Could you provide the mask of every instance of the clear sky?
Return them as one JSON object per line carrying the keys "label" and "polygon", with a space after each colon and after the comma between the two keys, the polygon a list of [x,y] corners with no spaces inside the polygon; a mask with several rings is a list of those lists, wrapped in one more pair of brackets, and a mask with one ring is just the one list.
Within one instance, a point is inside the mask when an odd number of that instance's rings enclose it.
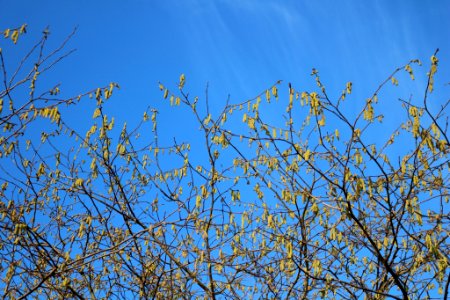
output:
{"label": "clear sky", "polygon": [[[252,0],[163,0],[159,1],[129,0],[26,0],[0,0],[0,30],[28,23],[28,34],[19,41],[14,54],[18,60],[40,36],[40,32],[49,26],[50,32],[49,49],[56,46],[77,26],[79,30],[68,46],[78,50],[62,62],[46,77],[50,86],[61,82],[62,94],[69,96],[113,82],[120,83],[121,89],[108,101],[107,112],[114,116],[119,124],[125,121],[137,123],[148,105],[161,111],[159,126],[167,133],[164,137],[169,143],[174,135],[181,137],[180,141],[192,142],[192,127],[186,125],[183,111],[173,110],[162,102],[158,81],[174,89],[182,72],[187,76],[186,90],[192,95],[203,96],[208,82],[211,105],[218,110],[223,106],[229,96],[232,102],[240,102],[253,97],[265,90],[278,80],[292,83],[297,90],[317,90],[314,79],[310,75],[312,67],[318,69],[332,99],[338,98],[348,81],[353,82],[354,91],[350,97],[355,103],[355,112],[396,67],[406,64],[410,59],[421,59],[423,67],[414,67],[416,79],[413,83],[406,72],[399,78],[400,86],[394,92],[385,93],[380,101],[395,101],[400,98],[422,99],[426,85],[426,74],[432,54],[439,48],[439,64],[436,91],[430,99],[430,106],[435,109],[446,100],[439,96],[449,95],[450,84],[450,1],[444,0],[425,1],[413,0],[341,0],[310,1]],[[83,106],[72,115],[72,121],[92,121],[92,110],[83,111]],[[397,117],[398,111],[388,111],[386,124]],[[281,111],[285,111],[285,105],[281,105]]]}
{"label": "clear sky", "polygon": [[191,94],[204,95],[205,86],[209,81],[211,101],[219,107],[225,102],[228,95],[237,102],[253,96],[280,79],[291,82],[300,90],[309,90],[315,83],[309,75],[313,67],[318,68],[331,95],[339,95],[347,81],[353,81],[355,98],[366,99],[386,76],[396,67],[414,58],[421,59],[426,65],[417,73],[419,90],[405,91],[406,99],[410,93],[423,94],[424,87],[421,83],[429,63],[429,58],[438,46],[440,61],[439,76],[450,82],[450,7],[450,1],[330,1],[230,1],[208,1],[204,0],[168,1],[117,0],[101,1],[11,1],[1,0],[1,29],[27,23],[29,27],[28,40],[36,40],[43,29],[49,25],[51,33],[50,43],[58,43],[77,25],[79,30],[69,47],[78,48],[76,52],[55,70],[55,81],[61,82],[63,92],[78,92],[114,81],[120,83],[122,89],[115,97],[110,107],[115,115],[132,116],[162,98],[156,83],[160,81],[168,85],[175,84],[180,74],[185,73],[188,80],[187,87]]}

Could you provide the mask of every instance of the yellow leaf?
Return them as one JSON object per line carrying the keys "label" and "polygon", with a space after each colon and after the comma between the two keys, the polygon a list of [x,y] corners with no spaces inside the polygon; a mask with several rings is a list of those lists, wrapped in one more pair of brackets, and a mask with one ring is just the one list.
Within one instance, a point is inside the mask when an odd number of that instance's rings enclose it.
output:
{"label": "yellow leaf", "polygon": [[208,114],[208,115],[205,119],[203,123],[205,124],[203,125],[208,125],[211,120],[211,114]]}
{"label": "yellow leaf", "polygon": [[392,84],[398,86],[398,80],[394,77],[392,75],[391,80]]}
{"label": "yellow leaf", "polygon": [[322,118],[318,121],[318,125],[320,126],[324,126],[325,124],[325,118],[322,114]]}
{"label": "yellow leaf", "polygon": [[405,66],[405,72],[406,70],[409,74],[412,80],[414,80],[414,76],[413,71],[410,65],[409,64]]}
{"label": "yellow leaf", "polygon": [[255,129],[255,119],[253,118],[249,118],[248,123],[249,128],[253,130]]}
{"label": "yellow leaf", "polygon": [[19,36],[19,34],[18,30],[14,30],[11,36],[11,40],[15,43],[13,44],[16,44]]}
{"label": "yellow leaf", "polygon": [[111,95],[111,94],[110,90],[106,89],[104,91],[105,99],[109,99]]}
{"label": "yellow leaf", "polygon": [[84,180],[81,178],[77,178],[75,181],[75,186],[80,187],[83,185]]}
{"label": "yellow leaf", "polygon": [[94,119],[101,115],[101,112],[99,108],[96,108],[93,114],[93,117]]}
{"label": "yellow leaf", "polygon": [[118,144],[117,147],[117,152],[121,155],[125,154],[126,149],[124,145],[120,144]]}
{"label": "yellow leaf", "polygon": [[199,195],[197,195],[196,198],[196,206],[199,210],[200,209],[202,197]]}
{"label": "yellow leaf", "polygon": [[276,99],[277,97],[278,99],[278,93],[277,88],[278,87],[274,86],[272,88],[272,93]]}
{"label": "yellow leaf", "polygon": [[433,65],[436,65],[438,62],[438,58],[437,57],[433,55],[434,56],[430,56],[432,57],[430,58]]}
{"label": "yellow leaf", "polygon": [[147,112],[144,112],[143,116],[143,120],[144,122],[149,120],[149,116],[148,116]]}
{"label": "yellow leaf", "polygon": [[78,237],[81,238],[84,236],[84,231],[85,227],[84,222],[81,222],[78,232]]}
{"label": "yellow leaf", "polygon": [[101,89],[99,88],[96,89],[95,97],[97,100],[100,99],[101,95]]}
{"label": "yellow leaf", "polygon": [[94,170],[96,166],[96,158],[94,157],[91,162],[90,167],[93,171]]}
{"label": "yellow leaf", "polygon": [[352,82],[347,82],[346,87],[346,92],[347,94],[351,94],[352,90]]}
{"label": "yellow leaf", "polygon": [[42,176],[45,172],[45,167],[43,163],[40,163],[37,174],[38,178],[41,174]]}
{"label": "yellow leaf", "polygon": [[305,161],[308,161],[311,155],[311,151],[309,149],[304,153],[304,157]]}
{"label": "yellow leaf", "polygon": [[183,74],[181,74],[179,80],[180,80],[179,83],[179,87],[181,90],[184,86],[185,82],[185,75]]}
{"label": "yellow leaf", "polygon": [[371,122],[373,121],[374,115],[374,110],[371,104],[370,103],[371,99],[369,99],[368,102],[367,106],[363,113],[363,118],[368,121]]}
{"label": "yellow leaf", "polygon": [[27,24],[23,24],[20,28],[20,33],[23,34],[21,33],[26,33],[26,30]]}

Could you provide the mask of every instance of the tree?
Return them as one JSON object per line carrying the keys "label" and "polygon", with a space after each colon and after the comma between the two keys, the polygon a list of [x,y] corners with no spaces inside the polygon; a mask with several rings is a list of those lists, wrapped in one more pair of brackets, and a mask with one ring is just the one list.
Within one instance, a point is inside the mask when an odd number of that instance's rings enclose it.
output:
{"label": "tree", "polygon": [[[4,128],[0,140],[1,227],[0,268],[4,298],[140,298],[144,299],[201,298],[268,298],[421,299],[435,297],[448,299],[450,282],[449,255],[449,174],[448,99],[439,107],[429,105],[438,65],[437,52],[432,56],[423,98],[385,102],[377,98],[390,82],[396,85],[404,69],[414,79],[413,66],[421,62],[415,59],[393,71],[353,116],[349,108],[361,105],[351,98],[352,83],[348,83],[338,99],[330,97],[316,69],[311,74],[318,86],[317,91],[302,91],[279,81],[252,99],[239,103],[228,103],[218,112],[211,111],[207,100],[189,96],[184,74],[174,88],[159,85],[163,98],[196,120],[201,149],[192,141],[165,143],[158,136],[158,110],[150,107],[132,129],[125,124],[117,129],[113,118],[107,115],[107,101],[118,86],[116,82],[72,97],[61,97],[59,86],[45,88],[39,79],[68,53],[63,53],[67,40],[48,55],[44,55],[48,32],[42,37],[11,73],[7,72],[6,51],[0,51],[3,84],[0,94],[0,125]],[[96,101],[91,125],[86,133],[69,125],[65,117],[72,108],[90,97]],[[384,126],[381,112],[399,104],[404,112],[397,125]],[[5,41],[16,43],[26,26],[4,31]],[[286,105],[283,117],[274,121],[269,109]],[[392,131],[386,140],[375,139],[373,133]]]}

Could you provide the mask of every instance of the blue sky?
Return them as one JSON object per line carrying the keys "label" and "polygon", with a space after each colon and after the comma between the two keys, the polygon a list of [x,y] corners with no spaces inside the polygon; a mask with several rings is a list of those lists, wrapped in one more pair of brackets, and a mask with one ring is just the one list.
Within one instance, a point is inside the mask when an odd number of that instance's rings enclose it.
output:
{"label": "blue sky", "polygon": [[[310,75],[312,67],[318,69],[330,97],[337,100],[348,81],[353,81],[353,92],[347,100],[347,114],[356,114],[382,81],[397,67],[417,58],[423,62],[423,67],[414,67],[416,80],[412,82],[406,72],[401,72],[399,87],[388,86],[380,95],[380,111],[386,116],[383,123],[366,138],[384,144],[404,112],[399,110],[397,98],[410,99],[420,104],[425,89],[429,58],[440,47],[436,90],[430,98],[430,107],[435,109],[447,99],[450,79],[450,2],[446,1],[253,1],[205,0],[169,1],[53,1],[2,1],[3,14],[0,20],[0,29],[28,24],[28,32],[14,49],[17,61],[40,35],[41,31],[48,26],[51,32],[48,48],[56,47],[77,26],[77,33],[66,49],[78,49],[48,73],[44,82],[49,88],[60,82],[62,94],[68,97],[113,81],[119,83],[121,87],[108,102],[106,109],[107,115],[115,117],[118,131],[126,121],[129,128],[138,123],[147,106],[159,109],[159,137],[162,146],[171,144],[175,136],[178,142],[190,142],[200,161],[204,149],[198,137],[198,125],[187,110],[173,108],[163,101],[158,81],[175,90],[180,73],[186,73],[186,90],[192,96],[198,95],[204,100],[206,84],[209,84],[210,106],[217,112],[224,106],[228,97],[234,102],[240,102],[254,97],[280,79],[284,80],[284,88],[291,81],[296,91],[318,91],[314,79]],[[71,114],[62,117],[71,120],[75,128],[83,133],[92,125],[93,105],[71,108]],[[265,120],[280,125],[287,102],[286,93],[282,105],[272,106]],[[392,150],[401,153],[402,146]],[[43,129],[33,128],[37,133]],[[6,52],[6,58],[13,58]]]}
{"label": "blue sky", "polygon": [[[387,112],[386,127],[398,117],[399,110],[389,110],[390,102],[411,97],[420,101],[425,89],[430,56],[440,47],[436,91],[430,99],[430,106],[435,109],[447,99],[440,96],[448,95],[450,78],[450,1],[389,0],[375,1],[280,1],[270,0],[226,1],[188,0],[145,1],[141,0],[77,1],[40,1],[0,0],[0,30],[28,23],[28,34],[6,56],[17,60],[40,36],[41,31],[49,25],[51,33],[48,47],[56,46],[78,25],[78,32],[67,48],[77,48],[76,52],[58,65],[46,78],[49,87],[61,82],[62,94],[69,96],[115,81],[122,87],[108,102],[107,111],[116,118],[118,125],[125,121],[138,123],[147,105],[161,110],[159,125],[167,142],[172,141],[172,136],[180,137],[179,141],[190,141],[199,133],[194,131],[199,125],[187,124],[186,111],[173,109],[163,102],[158,81],[175,90],[180,73],[185,73],[187,79],[186,90],[192,95],[203,96],[208,82],[211,106],[217,110],[224,105],[229,95],[232,102],[240,102],[253,97],[268,88],[279,79],[292,83],[297,90],[317,91],[314,80],[310,75],[312,67],[318,69],[331,97],[338,98],[347,81],[353,81],[354,93],[348,98],[355,103],[353,114],[395,68],[417,58],[423,61],[423,67],[415,68],[416,80],[412,83],[406,71],[399,77],[400,87],[391,87],[379,97]],[[80,126],[91,121],[92,110],[80,105],[69,118]],[[281,105],[280,112],[285,111],[285,105]]]}
{"label": "blue sky", "polygon": [[[49,26],[52,33],[50,43],[58,44],[76,25],[79,31],[70,46],[78,50],[54,71],[54,80],[62,83],[62,90],[69,94],[115,81],[123,87],[110,105],[114,115],[132,116],[161,98],[156,84],[160,81],[168,85],[175,84],[180,74],[185,73],[187,77],[187,88],[192,94],[204,95],[205,86],[209,81],[211,101],[220,108],[229,94],[233,100],[239,101],[254,96],[279,79],[291,82],[301,91],[314,88],[314,82],[309,75],[312,67],[318,68],[331,95],[338,96],[348,80],[354,83],[355,98],[366,99],[391,70],[413,58],[420,58],[425,64],[416,76],[419,88],[412,86],[404,95],[423,93],[423,76],[433,51],[439,47],[441,63],[438,75],[446,82],[450,81],[448,69],[450,54],[450,1],[206,1],[202,0],[170,1],[7,1],[3,0],[0,27],[4,28],[29,23],[28,43],[38,37],[42,29]],[[24,41],[23,47],[30,46]]]}

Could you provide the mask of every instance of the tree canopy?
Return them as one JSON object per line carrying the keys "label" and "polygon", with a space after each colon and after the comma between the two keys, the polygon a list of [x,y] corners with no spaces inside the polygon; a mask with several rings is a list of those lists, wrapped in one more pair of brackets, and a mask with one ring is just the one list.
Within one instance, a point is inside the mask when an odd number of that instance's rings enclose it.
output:
{"label": "tree canopy", "polygon": [[[0,54],[0,124],[2,131],[0,138],[0,288],[7,299],[45,298],[112,299],[132,298],[153,299],[253,299],[329,298],[344,299],[413,299],[448,298],[450,281],[449,137],[448,132],[448,99],[436,101],[433,90],[443,85],[434,83],[439,61],[436,50],[427,64],[427,80],[423,85],[423,94],[406,99],[383,99],[380,93],[391,85],[399,85],[399,76],[409,75],[414,81],[414,73],[421,62],[414,59],[392,71],[364,101],[352,98],[352,83],[348,82],[341,92],[328,91],[317,70],[312,69],[311,78],[317,85],[316,89],[307,91],[279,80],[247,101],[225,101],[220,109],[211,107],[207,96],[190,96],[188,76],[180,75],[177,85],[159,83],[162,103],[154,103],[139,117],[139,121],[119,124],[108,113],[108,106],[116,105],[111,98],[120,86],[115,82],[70,96],[45,80],[45,74],[71,52],[65,49],[69,37],[54,49],[47,50],[48,31],[44,31],[42,36],[17,65],[11,66],[8,61],[26,30],[24,26],[3,30]],[[158,120],[171,117],[159,112],[159,107],[170,104],[196,123],[195,139],[187,140],[161,138]],[[74,107],[94,102],[90,124],[71,124],[67,119]],[[400,111],[395,123],[383,123],[383,113],[395,107]]]}

